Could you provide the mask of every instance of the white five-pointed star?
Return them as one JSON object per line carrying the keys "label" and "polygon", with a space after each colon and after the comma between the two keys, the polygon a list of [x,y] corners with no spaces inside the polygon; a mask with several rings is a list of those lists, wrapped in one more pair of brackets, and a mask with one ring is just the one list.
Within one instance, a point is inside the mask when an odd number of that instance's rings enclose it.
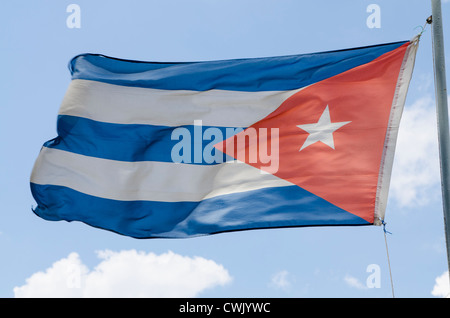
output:
{"label": "white five-pointed star", "polygon": [[319,141],[320,141],[327,145],[333,149],[335,149],[334,146],[333,132],[352,121],[331,123],[329,109],[327,105],[317,123],[311,124],[298,125],[296,126],[309,133],[307,138],[302,146],[299,151]]}

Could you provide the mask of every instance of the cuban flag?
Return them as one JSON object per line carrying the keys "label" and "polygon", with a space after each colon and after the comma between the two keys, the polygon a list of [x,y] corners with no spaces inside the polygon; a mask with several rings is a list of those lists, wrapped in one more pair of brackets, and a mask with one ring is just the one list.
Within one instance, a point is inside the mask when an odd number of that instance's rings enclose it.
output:
{"label": "cuban flag", "polygon": [[56,138],[45,142],[37,158],[31,176],[30,189],[37,204],[33,211],[44,220],[81,221],[91,226],[138,238],[183,238],[231,231],[288,227],[348,225],[380,225],[384,219],[396,139],[403,107],[412,74],[418,43],[416,39],[406,41],[319,53],[275,57],[176,63],[147,62],[119,59],[97,54],[84,54],[74,57],[69,64],[72,79],[58,113]]}

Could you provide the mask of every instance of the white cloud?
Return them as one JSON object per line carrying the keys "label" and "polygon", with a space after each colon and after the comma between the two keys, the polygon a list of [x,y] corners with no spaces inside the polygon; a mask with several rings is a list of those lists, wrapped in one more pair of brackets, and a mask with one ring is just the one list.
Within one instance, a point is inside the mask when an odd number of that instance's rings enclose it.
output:
{"label": "white cloud", "polygon": [[277,289],[281,289],[286,290],[291,286],[291,278],[289,272],[285,270],[283,270],[274,274],[271,279],[271,286]]}
{"label": "white cloud", "polygon": [[438,189],[440,180],[439,161],[437,135],[436,113],[433,99],[429,97],[423,97],[404,109],[399,131],[391,182],[390,192],[394,200],[402,206],[424,206],[439,195]]}
{"label": "white cloud", "polygon": [[78,254],[72,253],[67,257],[56,262],[44,272],[38,272],[34,274],[26,280],[26,284],[20,287],[14,287],[14,293],[16,297],[79,297],[81,290],[78,288],[71,288],[77,286],[79,282],[78,278],[85,276],[89,270],[80,261]]}
{"label": "white cloud", "polygon": [[367,289],[367,286],[366,286],[356,278],[352,276],[347,274],[344,278],[345,283],[351,287],[358,289]]}
{"label": "white cloud", "polygon": [[449,272],[447,271],[440,276],[436,278],[434,287],[431,293],[433,296],[440,297],[445,297],[450,298],[450,289],[449,276]]}
{"label": "white cloud", "polygon": [[231,281],[231,277],[225,268],[211,260],[199,257],[188,257],[169,252],[159,255],[131,250],[118,252],[108,251],[101,251],[96,254],[102,261],[91,271],[82,263],[77,253],[72,253],[67,257],[56,262],[44,272],[35,273],[27,279],[25,285],[14,288],[15,297],[24,297],[28,298],[37,297],[117,297],[121,298],[130,297],[194,297],[206,289],[227,284]]}

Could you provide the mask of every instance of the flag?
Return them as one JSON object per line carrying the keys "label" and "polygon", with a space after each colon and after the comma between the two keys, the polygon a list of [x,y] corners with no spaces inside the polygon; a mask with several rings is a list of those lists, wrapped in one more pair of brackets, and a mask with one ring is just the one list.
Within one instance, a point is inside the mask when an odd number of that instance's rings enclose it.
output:
{"label": "flag", "polygon": [[310,226],[359,225],[380,225],[384,219],[397,133],[418,46],[418,38],[411,40],[364,47],[301,55],[195,62],[147,62],[114,58],[98,54],[84,54],[74,57],[69,64],[72,79],[61,104],[57,119],[57,137],[44,143],[36,160],[30,179],[31,192],[38,205],[32,211],[45,220],[81,221],[91,226],[138,238],[180,238],[241,230]]}

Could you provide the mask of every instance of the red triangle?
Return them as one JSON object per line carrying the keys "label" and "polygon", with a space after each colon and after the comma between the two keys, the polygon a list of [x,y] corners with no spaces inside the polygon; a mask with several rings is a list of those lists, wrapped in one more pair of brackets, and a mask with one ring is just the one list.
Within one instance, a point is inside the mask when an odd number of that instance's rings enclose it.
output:
{"label": "red triangle", "polygon": [[[380,166],[391,108],[401,65],[408,43],[387,53],[372,61],[312,85],[298,92],[286,100],[273,112],[244,131],[216,145],[218,149],[239,160],[293,183],[341,208],[372,223],[374,219],[374,211]],[[310,134],[296,126],[317,123],[328,104],[331,122],[350,122],[333,132],[334,149],[320,141],[310,145],[299,151]],[[255,160],[249,154],[258,154],[258,150],[271,149],[272,143],[279,143],[279,156],[272,155],[270,165],[259,157]],[[250,136],[256,133],[256,137],[250,137],[244,145],[238,146],[238,140],[246,134]],[[269,138],[265,143],[264,131],[267,131]]]}

